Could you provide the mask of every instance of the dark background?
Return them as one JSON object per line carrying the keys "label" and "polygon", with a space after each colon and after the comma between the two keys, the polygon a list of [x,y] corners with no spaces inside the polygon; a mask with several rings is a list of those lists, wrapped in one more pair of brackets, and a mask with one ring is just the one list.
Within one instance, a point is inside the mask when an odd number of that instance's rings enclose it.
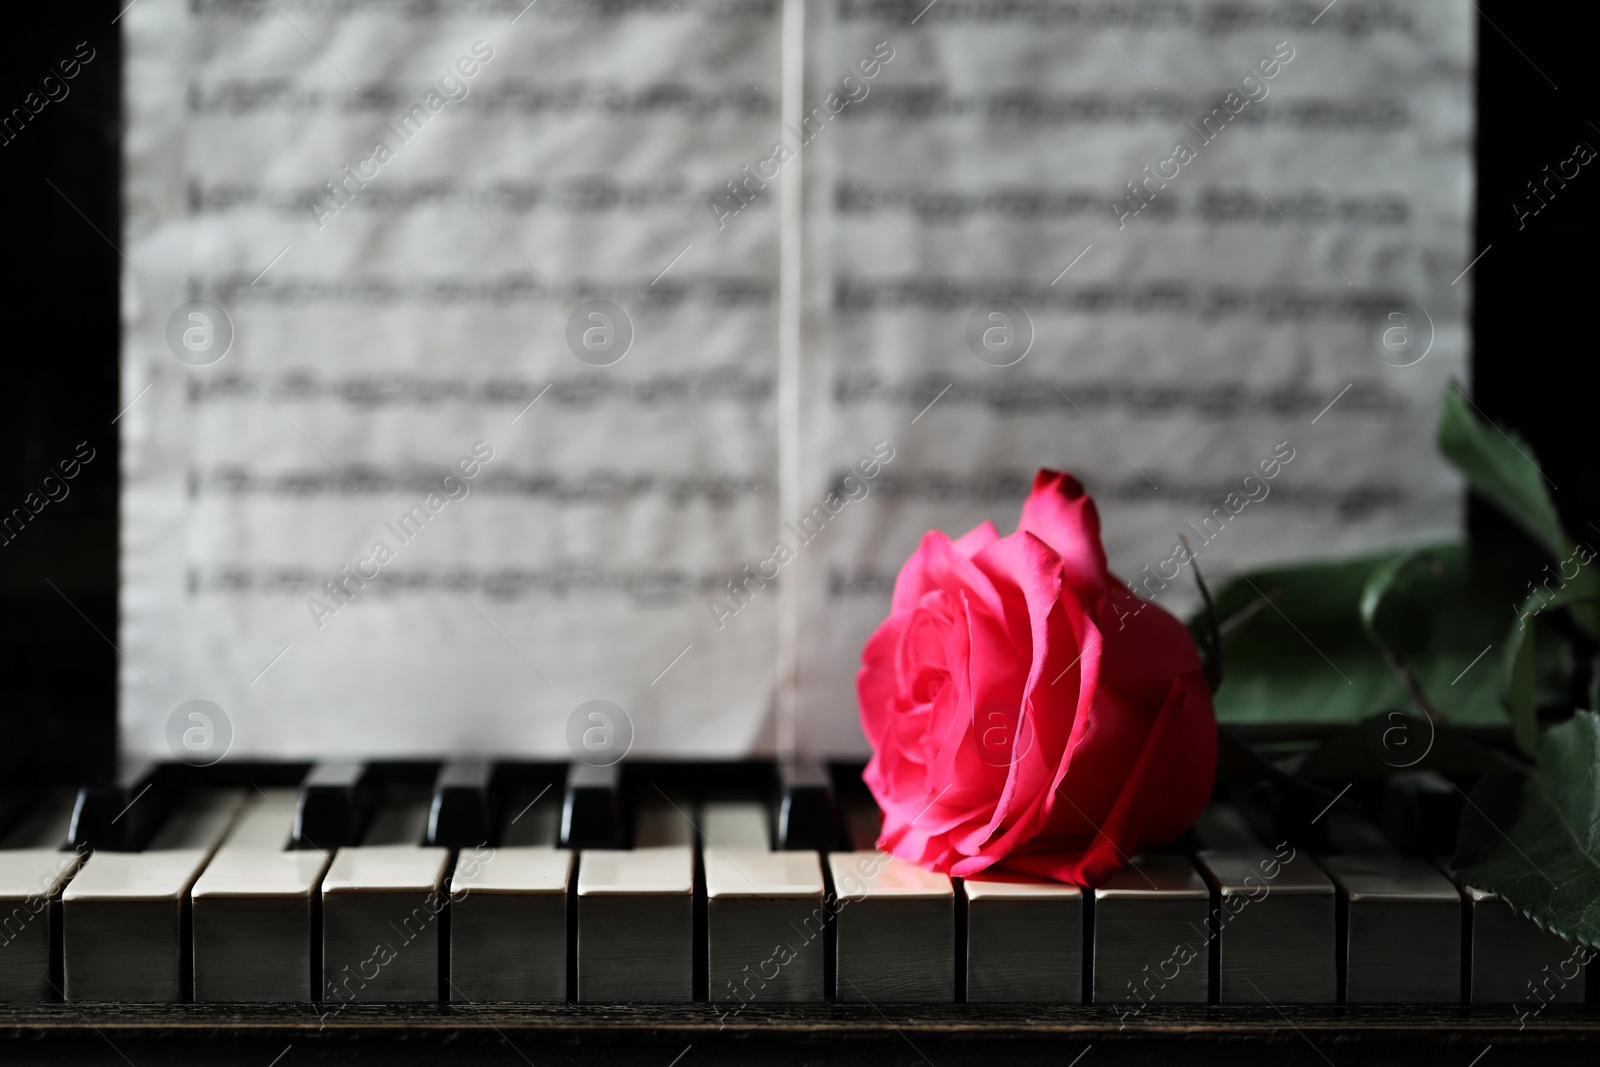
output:
{"label": "dark background", "polygon": [[[121,47],[116,19],[123,1],[9,7],[0,52],[0,117],[4,117],[85,41],[97,54],[70,83],[68,98],[49,104],[0,150],[0,202],[5,218],[0,314],[6,333],[5,387],[0,392],[0,519],[12,513],[83,441],[96,451],[61,501],[48,504],[10,543],[0,544],[0,785],[36,778],[74,781],[111,775],[115,750],[117,575],[118,379],[120,244]],[[1594,124],[1600,11],[1572,6],[1480,0],[1478,176],[1474,253],[1490,248],[1470,274],[1474,286],[1472,395],[1482,412],[1527,439],[1545,467],[1566,526],[1577,533],[1600,516],[1592,469],[1597,402],[1591,385],[1597,315],[1594,260],[1600,231],[1600,160],[1584,169],[1520,227],[1511,202],[1526,198],[1525,185],[1568,157],[1580,140],[1600,149],[1600,131]],[[1503,522],[1474,505],[1469,522],[1474,540],[1498,547],[1516,538]]]}

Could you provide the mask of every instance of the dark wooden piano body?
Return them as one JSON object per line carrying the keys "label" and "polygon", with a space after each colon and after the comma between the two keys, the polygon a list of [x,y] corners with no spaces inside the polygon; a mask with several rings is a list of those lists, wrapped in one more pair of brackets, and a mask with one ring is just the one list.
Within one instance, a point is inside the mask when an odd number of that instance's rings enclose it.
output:
{"label": "dark wooden piano body", "polygon": [[204,1005],[82,1007],[54,1004],[24,1009],[0,1008],[0,1036],[6,1064],[268,1064],[288,1049],[281,1063],[380,1063],[388,1065],[602,1064],[632,1067],[858,1064],[952,1067],[996,1064],[1234,1064],[1256,1062],[1290,1065],[1400,1064],[1469,1067],[1475,1062],[1593,1064],[1600,1027],[1591,1009],[1550,1007],[1522,1028],[1507,1007],[1259,1007],[1170,1006],[1123,1025],[1109,1006],[948,1005],[908,1008],[835,1005],[751,1009],[723,1027],[711,1005],[614,1005],[352,1006],[324,1026],[311,1006],[228,1007]]}

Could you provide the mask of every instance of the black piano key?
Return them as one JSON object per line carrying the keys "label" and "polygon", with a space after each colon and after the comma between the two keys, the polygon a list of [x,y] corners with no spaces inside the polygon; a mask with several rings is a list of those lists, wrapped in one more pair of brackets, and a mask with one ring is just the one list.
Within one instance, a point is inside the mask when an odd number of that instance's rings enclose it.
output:
{"label": "black piano key", "polygon": [[561,846],[573,849],[600,848],[620,848],[622,822],[619,783],[620,779],[619,768],[615,765],[600,767],[574,762],[568,767],[561,823]]}
{"label": "black piano key", "polygon": [[1403,855],[1425,857],[1452,854],[1466,796],[1441,774],[1433,771],[1410,771],[1391,776],[1385,783],[1379,818],[1382,829]]}
{"label": "black piano key", "polygon": [[38,798],[37,794],[30,790],[18,789],[8,789],[0,792],[0,839],[11,832],[27,815],[36,805]]}
{"label": "black piano key", "polygon": [[77,794],[69,834],[71,847],[80,850],[136,851],[143,847],[171,807],[173,795],[161,778],[158,767],[152,763],[142,763],[130,767],[113,783],[82,787]]}
{"label": "black piano key", "polygon": [[1365,856],[1379,855],[1390,856],[1398,854],[1395,846],[1377,826],[1359,814],[1334,808],[1323,817],[1323,837],[1327,844],[1326,852],[1338,855]]}
{"label": "black piano key", "polygon": [[435,782],[427,833],[427,844],[452,848],[468,848],[488,842],[490,834],[490,803],[489,796],[492,768],[489,762],[482,760],[450,761],[443,765]]}
{"label": "black piano key", "polygon": [[1198,848],[1214,850],[1259,847],[1262,842],[1257,832],[1241,809],[1228,802],[1213,802],[1202,814],[1191,829]]}
{"label": "black piano key", "polygon": [[358,844],[361,840],[370,806],[370,791],[367,785],[367,765],[360,762],[323,762],[314,766],[302,783],[295,817],[294,847],[327,850]]}
{"label": "black piano key", "polygon": [[31,798],[33,803],[8,825],[4,834],[0,834],[0,850],[66,850],[70,848],[72,817],[76,807],[77,790],[70,787],[51,787]]}
{"label": "black piano key", "polygon": [[834,847],[838,837],[836,809],[830,776],[821,762],[808,761],[780,762],[779,769],[780,798],[776,806],[776,823],[774,837],[777,849],[787,851],[825,851]]}

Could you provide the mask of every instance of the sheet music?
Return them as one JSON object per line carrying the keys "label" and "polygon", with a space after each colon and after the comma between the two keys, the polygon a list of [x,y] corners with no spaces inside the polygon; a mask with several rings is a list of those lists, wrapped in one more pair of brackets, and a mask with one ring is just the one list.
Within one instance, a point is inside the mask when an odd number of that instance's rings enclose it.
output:
{"label": "sheet music", "polygon": [[[226,713],[233,755],[571,754],[576,709],[606,699],[626,711],[635,754],[739,755],[780,744],[778,610],[793,596],[799,614],[798,739],[803,752],[860,751],[852,683],[862,641],[887,607],[893,574],[926,528],[1011,527],[1035,466],[1073,469],[1100,499],[1113,566],[1131,581],[1167,558],[1182,527],[1212,581],[1243,565],[1449,535],[1459,527],[1460,488],[1432,452],[1432,422],[1444,381],[1464,375],[1470,258],[1473,20],[1462,0],[1392,3],[1085,3],[841,0],[805,3],[803,123],[780,123],[782,0],[418,0],[142,0],[124,15],[127,65],[121,708],[125,752],[169,757],[176,708],[203,698]],[[802,183],[803,327],[796,468],[779,463],[779,197],[787,181]],[[1278,455],[1266,495],[1230,510],[1245,474]],[[1187,573],[1158,589],[1158,603],[1188,606]]]}
{"label": "sheet music", "polygon": [[[632,723],[632,752],[743,753],[756,745],[770,713],[775,651],[772,597],[720,634],[704,604],[765,541],[776,517],[773,344],[776,310],[777,216],[764,197],[719,233],[705,206],[778,126],[778,7],[773,0],[658,0],[420,3],[373,0],[143,0],[124,15],[128,46],[127,296],[122,710],[125,748],[169,758],[169,716],[188,699],[211,700],[232,723],[232,754],[532,753],[568,759],[573,712],[593,699],[615,703]],[[169,350],[168,314],[193,297],[224,307],[235,329],[232,349],[218,363],[189,367]],[[590,319],[589,301],[608,301],[627,315]]]}
{"label": "sheet music", "polygon": [[[1112,570],[1166,607],[1184,613],[1196,603],[1192,574],[1170,562],[1182,530],[1212,584],[1243,567],[1450,536],[1460,531],[1461,489],[1431,445],[1444,383],[1465,377],[1470,276],[1451,284],[1470,260],[1473,10],[1462,0],[1225,3],[841,0],[809,8],[808,108],[821,106],[883,41],[894,60],[807,145],[804,498],[822,500],[874,439],[894,441],[896,458],[802,559],[799,745],[826,752],[860,745],[852,685],[862,643],[889,607],[894,575],[929,527],[957,535],[988,518],[1009,533],[1038,466],[1075,471],[1098,500]],[[1431,350],[1426,319],[1388,320],[1410,300],[1432,318]],[[991,301],[1005,301],[1004,322],[977,313]],[[1275,463],[1276,477],[1262,483],[1260,462]]]}

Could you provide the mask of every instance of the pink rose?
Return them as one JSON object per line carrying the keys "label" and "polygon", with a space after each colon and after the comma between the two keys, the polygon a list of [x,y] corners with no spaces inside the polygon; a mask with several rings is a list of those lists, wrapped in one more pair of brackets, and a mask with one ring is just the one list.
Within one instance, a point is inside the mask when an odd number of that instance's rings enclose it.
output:
{"label": "pink rose", "polygon": [[1174,616],[1135,595],[1108,571],[1095,504],[1071,475],[1040,470],[1016,532],[1003,538],[988,521],[956,540],[931,530],[898,575],[891,614],[866,643],[857,685],[863,727],[874,751],[863,777],[885,815],[878,847],[935,870],[966,877],[993,866],[1089,886],[1103,882],[1137,851],[1171,841],[1193,823],[1210,798],[1218,749],[1211,697],[1191,635]]}

